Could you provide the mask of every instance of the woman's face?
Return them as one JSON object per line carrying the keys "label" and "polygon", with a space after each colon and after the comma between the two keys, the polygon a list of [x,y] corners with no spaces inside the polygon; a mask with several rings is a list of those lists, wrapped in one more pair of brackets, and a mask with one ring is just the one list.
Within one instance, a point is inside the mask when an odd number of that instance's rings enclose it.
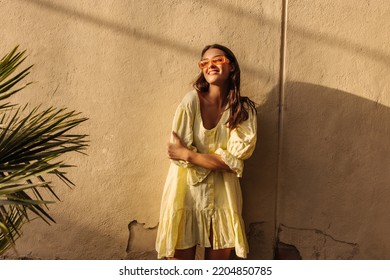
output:
{"label": "woman's face", "polygon": [[212,48],[207,50],[204,54],[202,58],[202,60],[210,59],[211,60],[207,67],[203,68],[202,71],[204,76],[206,80],[209,84],[218,85],[224,85],[228,82],[230,74],[234,69],[230,62],[218,65],[212,62],[212,58],[214,58],[218,56],[225,56],[225,53],[221,50],[214,48]]}

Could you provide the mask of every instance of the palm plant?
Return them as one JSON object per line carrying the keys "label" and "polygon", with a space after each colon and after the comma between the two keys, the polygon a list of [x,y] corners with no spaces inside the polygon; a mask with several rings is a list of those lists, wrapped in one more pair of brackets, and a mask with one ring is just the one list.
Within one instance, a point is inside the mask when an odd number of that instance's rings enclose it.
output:
{"label": "palm plant", "polygon": [[22,107],[5,102],[6,99],[23,89],[30,83],[19,85],[30,72],[32,65],[17,73],[17,69],[26,58],[25,51],[19,52],[17,46],[0,60],[0,255],[10,248],[21,235],[21,226],[35,218],[41,219],[47,223],[55,222],[48,212],[48,204],[60,199],[53,190],[53,183],[46,178],[58,178],[66,185],[70,187],[75,186],[67,177],[64,170],[72,166],[63,162],[58,158],[62,155],[73,151],[83,153],[87,146],[86,135],[70,134],[70,130],[86,120],[73,110],[50,108],[43,110],[38,106],[27,112],[27,106]]}

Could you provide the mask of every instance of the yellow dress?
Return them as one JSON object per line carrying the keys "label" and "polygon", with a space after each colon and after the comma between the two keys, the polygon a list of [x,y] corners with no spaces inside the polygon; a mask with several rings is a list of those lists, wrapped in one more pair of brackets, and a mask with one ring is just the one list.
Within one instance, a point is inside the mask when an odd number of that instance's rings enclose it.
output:
{"label": "yellow dress", "polygon": [[218,124],[213,129],[205,129],[202,122],[198,93],[194,90],[187,94],[177,108],[174,118],[172,128],[189,148],[200,153],[212,153],[220,155],[222,159],[235,173],[215,171],[196,166],[184,161],[176,161],[172,160],[163,191],[156,243],[158,258],[172,257],[176,249],[185,249],[190,248],[198,244],[204,247],[211,247],[209,239],[210,229],[212,225],[213,237],[213,249],[234,248],[237,256],[243,258],[247,257],[248,247],[242,215],[242,197],[239,179],[242,175],[243,169],[243,161],[251,156],[255,147],[257,127],[256,115],[250,112],[248,120],[240,124],[237,128],[230,130],[225,124],[229,116],[229,110],[224,112]]}

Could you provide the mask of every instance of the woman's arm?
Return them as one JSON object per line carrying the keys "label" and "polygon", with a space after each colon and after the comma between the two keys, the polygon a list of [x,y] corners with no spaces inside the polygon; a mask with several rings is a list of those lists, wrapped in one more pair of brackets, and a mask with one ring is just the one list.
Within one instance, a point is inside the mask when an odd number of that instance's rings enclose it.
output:
{"label": "woman's arm", "polygon": [[233,172],[227,164],[221,159],[219,155],[213,154],[203,154],[192,151],[187,148],[182,142],[178,135],[174,132],[172,132],[174,140],[174,143],[168,143],[168,155],[170,159],[177,160],[182,160],[187,161],[192,164],[205,168],[213,170],[218,170],[228,172]]}

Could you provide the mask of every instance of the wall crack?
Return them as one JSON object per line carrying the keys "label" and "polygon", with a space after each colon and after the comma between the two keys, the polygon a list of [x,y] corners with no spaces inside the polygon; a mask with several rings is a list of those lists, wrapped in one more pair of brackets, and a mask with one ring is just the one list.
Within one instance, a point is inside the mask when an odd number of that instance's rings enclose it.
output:
{"label": "wall crack", "polygon": [[281,259],[355,259],[359,252],[359,245],[358,243],[341,240],[320,229],[314,228],[306,228],[290,226],[284,224],[280,224],[277,233],[277,240],[275,256]]}
{"label": "wall crack", "polygon": [[321,230],[314,228],[301,228],[289,226],[283,225],[285,224],[280,224],[279,231],[282,231],[281,227],[283,227],[287,229],[299,230],[304,231],[313,231],[317,234],[320,234],[330,238],[331,239],[336,242],[343,243],[355,247],[359,245],[357,243],[349,242],[337,239]]}

